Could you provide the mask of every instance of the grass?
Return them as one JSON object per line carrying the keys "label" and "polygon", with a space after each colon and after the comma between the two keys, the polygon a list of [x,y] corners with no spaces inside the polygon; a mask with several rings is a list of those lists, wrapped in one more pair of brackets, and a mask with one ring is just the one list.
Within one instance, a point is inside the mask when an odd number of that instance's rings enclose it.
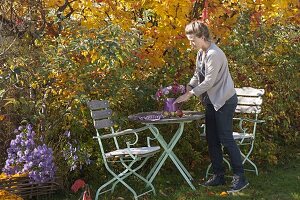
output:
{"label": "grass", "polygon": [[[158,175],[153,183],[156,190],[157,195],[155,196],[151,194],[138,198],[142,200],[215,200],[219,199],[234,200],[238,200],[243,199],[250,200],[300,200],[300,159],[299,156],[294,160],[283,165],[264,167],[259,166],[260,173],[258,177],[253,172],[246,172],[247,179],[249,180],[250,184],[246,189],[233,195],[220,195],[229,188],[231,180],[228,176],[227,181],[228,185],[215,187],[205,188],[198,185],[205,178],[194,176],[197,180],[193,181],[196,188],[194,192],[184,180],[175,168],[171,171],[158,174]],[[99,198],[99,200],[122,200],[133,199],[133,196],[125,188],[120,186],[116,190],[113,194],[109,193]],[[61,194],[63,193],[53,196],[53,200],[76,200],[80,197],[69,194]],[[92,191],[94,188],[92,184]],[[202,175],[204,177],[204,171]]]}

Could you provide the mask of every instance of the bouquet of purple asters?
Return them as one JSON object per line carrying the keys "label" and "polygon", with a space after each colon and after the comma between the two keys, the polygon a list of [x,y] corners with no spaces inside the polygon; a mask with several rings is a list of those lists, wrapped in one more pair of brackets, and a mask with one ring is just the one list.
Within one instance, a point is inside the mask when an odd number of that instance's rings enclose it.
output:
{"label": "bouquet of purple asters", "polygon": [[177,84],[179,83],[175,83],[171,85],[166,87],[160,87],[156,93],[154,99],[158,101],[163,101],[168,98],[176,98],[178,97],[186,92],[185,86],[181,85]]}

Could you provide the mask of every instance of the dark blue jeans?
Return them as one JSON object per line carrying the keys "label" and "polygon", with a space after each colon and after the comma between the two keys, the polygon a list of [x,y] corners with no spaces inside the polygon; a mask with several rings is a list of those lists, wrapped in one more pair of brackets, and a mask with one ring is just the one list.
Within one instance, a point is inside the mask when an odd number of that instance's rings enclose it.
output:
{"label": "dark blue jeans", "polygon": [[225,171],[223,164],[223,159],[222,144],[228,153],[230,158],[230,162],[233,169],[233,173],[237,175],[243,175],[244,173],[240,151],[236,143],[233,138],[233,117],[235,109],[237,105],[237,98],[236,94],[227,100],[224,106],[217,111],[216,112],[212,104],[208,103],[205,107],[206,107],[205,111],[206,137],[208,145],[208,149],[211,161],[214,174],[223,175]]}

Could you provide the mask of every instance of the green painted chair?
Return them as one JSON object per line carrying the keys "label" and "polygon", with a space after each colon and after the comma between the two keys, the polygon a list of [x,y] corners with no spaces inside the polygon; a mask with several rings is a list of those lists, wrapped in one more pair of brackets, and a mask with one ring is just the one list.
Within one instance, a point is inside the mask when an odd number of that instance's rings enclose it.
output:
{"label": "green painted chair", "polygon": [[[113,127],[114,123],[111,119],[112,111],[109,107],[109,101],[90,100],[87,104],[90,110],[96,131],[96,135],[94,138],[98,140],[102,157],[105,167],[112,176],[112,179],[100,186],[96,193],[95,199],[98,200],[100,195],[109,191],[113,192],[115,188],[118,184],[121,184],[127,188],[133,195],[135,199],[152,191],[155,195],[155,190],[152,184],[145,178],[136,172],[144,166],[148,159],[152,157],[160,151],[160,146],[155,146],[151,147],[150,145],[143,147],[134,147],[138,141],[138,133],[144,131],[149,130],[147,126],[136,129],[128,129],[121,131],[115,131]],[[140,194],[137,194],[136,190],[126,182],[128,177],[135,176],[145,184],[146,191]],[[109,150],[105,149],[107,140],[112,140],[113,148]],[[122,169],[121,172],[116,172],[115,167],[118,163]],[[127,141],[126,138],[130,135],[134,137],[134,142]],[[120,137],[122,137],[122,142],[119,141]],[[109,132],[103,130],[108,128]],[[121,147],[122,143],[124,147]]]}
{"label": "green painted chair", "polygon": [[[259,115],[261,112],[262,101],[263,103],[262,97],[264,93],[264,89],[258,89],[250,87],[245,87],[241,88],[236,88],[235,87],[238,99],[238,104],[235,113],[234,124],[238,123],[237,128],[233,133],[233,136],[235,140],[240,147],[240,151],[242,158],[245,171],[251,171],[258,175],[258,170],[256,164],[251,160],[250,156],[253,151],[256,137],[256,133],[257,125],[264,122],[264,120],[259,120]],[[210,174],[211,164],[208,165],[206,172],[206,179]],[[229,170],[231,170],[230,162],[224,157],[223,158],[224,162],[228,165]],[[205,138],[205,127],[206,126],[202,125],[204,131],[203,131],[200,136]]]}

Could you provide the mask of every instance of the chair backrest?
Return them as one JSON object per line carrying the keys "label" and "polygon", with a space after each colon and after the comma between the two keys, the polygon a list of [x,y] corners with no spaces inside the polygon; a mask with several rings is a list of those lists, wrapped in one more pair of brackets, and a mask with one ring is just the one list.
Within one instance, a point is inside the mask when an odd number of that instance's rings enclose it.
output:
{"label": "chair backrest", "polygon": [[262,102],[263,102],[262,97],[265,91],[263,90],[265,89],[259,89],[248,87],[244,87],[242,88],[235,88],[236,90],[237,95],[238,99],[238,104],[236,109],[235,112],[240,113],[253,113],[257,114],[261,112],[261,108]]}
{"label": "chair backrest", "polygon": [[[99,129],[106,128],[110,128],[110,133],[114,133],[115,132],[113,127],[114,123],[111,119],[112,114],[112,110],[110,109],[109,108],[109,102],[106,100],[92,100],[87,102],[87,106],[89,107],[91,115],[92,118],[94,123],[94,127],[96,130],[97,137],[101,152],[104,159],[105,161],[105,154],[104,147],[102,143],[101,138],[106,137],[102,135],[104,134],[102,133],[101,135]],[[116,148],[119,149],[119,145],[117,140],[116,137],[113,138],[115,145]]]}
{"label": "chair backrest", "polygon": [[91,116],[93,119],[95,129],[108,128],[109,128],[113,127],[114,123],[110,118],[112,114],[112,110],[110,109],[109,108],[109,102],[106,100],[101,100],[103,101],[97,100],[92,100],[88,102],[87,103],[87,104],[91,112]]}
{"label": "chair backrest", "polygon": [[[240,131],[241,131],[244,133],[251,134],[247,136],[252,137],[252,141],[255,141],[254,140],[256,133],[256,127],[258,122],[259,122],[258,118],[258,114],[261,113],[261,109],[262,103],[263,102],[262,97],[264,93],[264,89],[259,89],[248,87],[243,87],[241,88],[235,88],[236,90],[237,95],[238,99],[238,103],[237,107],[235,111],[239,117],[234,119],[239,121],[239,128],[238,132],[241,133]],[[245,142],[242,138],[241,143]],[[250,143],[251,144],[253,145],[253,142]],[[236,132],[233,133],[236,134]]]}

